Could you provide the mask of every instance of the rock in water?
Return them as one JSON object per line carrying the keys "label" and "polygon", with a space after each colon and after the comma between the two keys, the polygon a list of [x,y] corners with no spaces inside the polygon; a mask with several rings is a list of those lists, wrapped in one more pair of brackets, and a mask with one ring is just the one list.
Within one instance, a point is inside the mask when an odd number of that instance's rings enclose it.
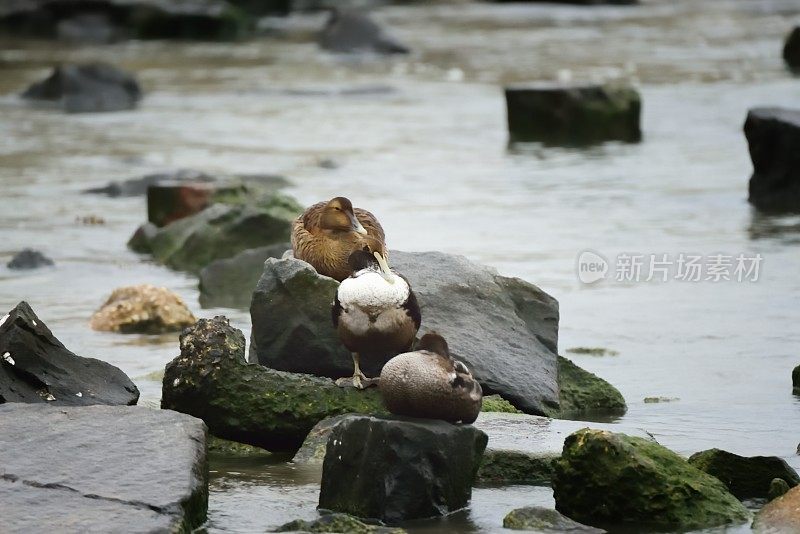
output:
{"label": "rock in water", "polygon": [[376,23],[367,14],[354,10],[333,8],[327,22],[320,35],[320,47],[333,52],[344,53],[371,52],[382,54],[408,54],[409,49],[391,37]]}
{"label": "rock in water", "polygon": [[54,265],[53,260],[49,258],[42,253],[33,249],[27,248],[14,255],[14,256],[7,264],[7,268],[17,270],[33,269],[45,266],[50,266]]}
{"label": "rock in water", "polygon": [[[793,370],[792,374],[793,392],[796,395],[800,395],[800,366],[796,366]],[[800,454],[800,445],[798,445],[798,454]]]}
{"label": "rock in water", "polygon": [[353,517],[346,514],[334,513],[327,514],[313,521],[296,520],[285,524],[278,528],[275,532],[295,532],[328,533],[373,534],[404,534],[406,531],[402,529],[385,527],[366,524]]}
{"label": "rock in water", "polygon": [[5,402],[34,403],[51,403],[55,405],[90,405],[94,404],[133,405],[138,401],[139,391],[131,380],[119,369],[103,361],[77,356],[56,339],[47,327],[35,314],[26,302],[21,302],[0,321],[0,404]]}
{"label": "rock in water", "polygon": [[769,490],[766,498],[770,501],[774,500],[783,495],[789,492],[791,488],[785,480],[781,478],[774,478],[770,483]]}
{"label": "rock in water", "polygon": [[90,64],[66,65],[57,66],[48,78],[29,87],[22,95],[24,99],[55,102],[66,112],[74,113],[120,111],[134,109],[143,95],[138,83],[132,75],[106,63],[88,63]]}
{"label": "rock in water", "polygon": [[127,333],[136,333],[155,334],[180,331],[184,328],[195,323],[196,319],[180,297],[166,288],[149,285],[141,285],[117,288],[103,305],[91,318],[90,325],[94,330]]}
{"label": "rock in water", "polygon": [[557,511],[552,509],[541,507],[523,507],[525,508],[516,509],[506,515],[503,521],[503,527],[508,529],[515,530],[543,531],[548,532],[562,532],[590,534],[602,534],[604,530],[599,529],[578,523],[564,516]]}
{"label": "rock in water", "polygon": [[90,188],[82,191],[84,193],[105,195],[111,197],[129,197],[145,195],[150,186],[166,182],[180,183],[189,182],[200,182],[204,183],[216,181],[215,177],[200,171],[188,169],[180,169],[175,171],[151,174],[138,178],[134,178],[122,181],[114,181],[110,182],[105,186]]}
{"label": "rock in water", "polygon": [[758,512],[752,525],[753,531],[757,534],[790,534],[800,532],[800,485],[792,489],[782,496],[768,503]]}
{"label": "rock in water", "polygon": [[613,385],[576,365],[570,359],[558,356],[558,366],[560,394],[560,413],[551,415],[555,417],[568,418],[578,418],[588,415],[622,415],[628,410],[623,396]]}
{"label": "rock in water", "polygon": [[[500,276],[493,270],[470,262],[463,257],[436,252],[414,253],[390,251],[391,266],[409,278],[422,310],[423,330],[435,330],[449,339],[452,357],[464,362],[481,384],[486,394],[498,393],[527,413],[553,415],[558,411],[557,358],[558,302],[535,286],[519,279]],[[254,294],[251,307],[252,329],[250,360],[275,369],[338,378],[352,375],[352,357],[341,344],[330,320],[330,306],[338,285],[333,279],[318,275],[309,264],[294,259],[268,259]],[[379,376],[380,369],[364,367],[366,376]]]}
{"label": "rock in water", "polygon": [[330,380],[304,375],[279,372],[257,365],[248,365],[245,360],[245,340],[242,332],[232,327],[224,316],[212,319],[202,319],[182,333],[180,339],[181,354],[167,365],[163,381],[161,407],[201,417],[215,436],[254,445],[276,452],[297,450],[305,437],[317,422],[327,417],[350,412],[369,413],[385,413],[376,390],[361,391],[339,388]]}
{"label": "rock in water", "polygon": [[511,142],[536,141],[554,145],[585,145],[614,140],[629,142],[639,142],[641,138],[640,120],[641,98],[636,90],[628,86],[598,85],[568,85],[539,83],[505,88],[508,126]]}
{"label": "rock in water", "polygon": [[558,511],[578,521],[595,526],[634,524],[641,527],[680,529],[700,529],[732,523],[742,523],[749,519],[750,513],[727,489],[719,480],[693,467],[684,458],[654,442],[639,438],[598,430],[583,429],[570,435],[565,441],[561,459],[556,462],[553,482],[554,496]]}
{"label": "rock in water", "polygon": [[744,126],[744,130],[749,146],[749,150],[754,169],[749,185],[749,202],[760,210],[770,212],[800,212],[800,110],[780,108],[756,108],[749,111]]}
{"label": "rock in water", "polygon": [[0,405],[0,466],[0,500],[3,504],[2,532],[10,534],[36,532],[124,532],[128,533],[189,532],[205,522],[208,496],[208,469],[206,459],[206,428],[200,420],[179,413],[138,407],[104,406],[75,407],[16,404]]}
{"label": "rock in water", "polygon": [[783,50],[783,58],[791,70],[796,72],[800,72],[800,26],[795,26],[787,38]]}
{"label": "rock in water", "polygon": [[162,227],[177,220],[196,214],[211,205],[215,191],[215,187],[207,182],[163,182],[149,187],[147,193],[148,221],[158,227]]}
{"label": "rock in water", "polygon": [[270,258],[281,258],[286,251],[291,249],[291,243],[287,242],[253,249],[248,249],[230,258],[218,260],[211,263],[201,271],[199,277],[200,303],[204,308],[213,307],[225,307],[245,309],[249,308],[255,288],[264,270],[264,262]]}
{"label": "rock in water", "polygon": [[771,483],[776,478],[782,479],[791,487],[797,486],[800,482],[800,477],[783,459],[772,456],[743,457],[720,449],[711,449],[696,453],[689,458],[689,463],[699,469],[721,480],[729,489],[732,494],[740,499],[768,497]]}
{"label": "rock in water", "polygon": [[441,421],[398,418],[381,418],[354,415],[343,420],[331,432],[324,461],[319,504],[320,508],[347,513],[358,517],[378,519],[391,524],[407,520],[445,515],[466,506],[471,497],[472,486],[487,440],[486,434],[469,425],[454,425]]}

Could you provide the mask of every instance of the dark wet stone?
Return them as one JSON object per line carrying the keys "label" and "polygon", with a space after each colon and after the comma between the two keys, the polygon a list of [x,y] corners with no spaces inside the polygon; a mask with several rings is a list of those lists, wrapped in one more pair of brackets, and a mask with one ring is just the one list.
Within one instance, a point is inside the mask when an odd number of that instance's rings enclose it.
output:
{"label": "dark wet stone", "polygon": [[26,248],[14,255],[14,256],[7,264],[7,268],[18,270],[33,269],[41,267],[54,265],[53,260],[49,258],[42,253],[34,249]]}
{"label": "dark wet stone", "polygon": [[324,28],[320,35],[319,43],[322,48],[333,52],[346,53],[371,52],[381,54],[405,54],[409,52],[408,48],[390,36],[375,22],[366,13],[355,10],[333,8]]}
{"label": "dark wet stone", "polygon": [[327,417],[349,412],[370,413],[384,413],[378,393],[374,388],[366,391],[338,387],[330,380],[306,375],[278,372],[259,365],[247,364],[245,360],[245,340],[241,331],[231,327],[223,316],[212,319],[202,319],[182,333],[180,339],[181,354],[166,366],[162,391],[162,408],[183,412],[203,419],[213,435],[226,439],[250,444],[275,452],[296,451],[314,425]]}
{"label": "dark wet stone", "polygon": [[787,37],[783,50],[783,57],[790,69],[796,72],[800,72],[800,26],[795,26]]}
{"label": "dark wet stone", "polygon": [[163,182],[149,187],[147,193],[148,222],[152,223],[158,227],[162,227],[172,222],[200,212],[212,204],[215,190],[213,185],[206,183]]}
{"label": "dark wet stone", "polygon": [[701,470],[721,480],[728,488],[733,495],[740,499],[755,498],[766,498],[770,490],[770,486],[774,478],[783,479],[791,487],[797,486],[800,482],[800,477],[783,459],[773,456],[766,456],[744,457],[719,449],[711,449],[696,453],[689,458],[689,463]]}
{"label": "dark wet stone", "polygon": [[608,141],[637,142],[641,140],[640,118],[641,100],[637,91],[630,86],[590,85],[570,85],[538,83],[505,88],[508,126],[511,142],[522,142],[535,141],[553,145],[585,145]]}
{"label": "dark wet stone", "polygon": [[[454,358],[464,361],[487,393],[498,393],[525,413],[553,415],[558,412],[557,358],[558,302],[537,287],[518,279],[499,276],[494,270],[468,261],[463,257],[435,252],[411,253],[392,251],[389,258],[394,269],[409,278],[421,306],[423,328],[420,335],[433,329],[446,335]],[[330,306],[338,286],[334,280],[317,274],[309,264],[293,259],[274,260],[268,259],[253,297],[251,308],[252,332],[250,360],[275,369],[337,378],[352,375],[352,357],[342,345],[330,319]],[[377,377],[384,361],[364,359],[364,373]]]}
{"label": "dark wet stone", "polygon": [[105,362],[91,358],[80,357],[69,350],[55,338],[48,328],[35,314],[28,304],[22,301],[0,321],[0,402],[23,403],[45,403],[62,406],[73,406],[99,404],[120,405],[134,405],[139,397],[139,391],[131,380],[119,369]]}
{"label": "dark wet stone", "polygon": [[110,182],[108,185],[84,190],[83,193],[99,194],[106,195],[110,197],[123,197],[142,196],[146,194],[149,187],[164,182],[211,182],[215,181],[215,177],[200,171],[188,169],[181,169],[175,171],[151,174],[138,178],[129,179],[121,182],[115,181]]}
{"label": "dark wet stone", "polygon": [[22,93],[22,97],[29,100],[51,102],[56,104],[63,110],[70,113],[103,112],[129,110],[135,108],[142,96],[141,90],[138,83],[132,75],[106,63],[88,63],[86,64],[62,65],[55,68],[50,76],[43,81],[35,83]]}
{"label": "dark wet stone", "polygon": [[781,108],[756,108],[749,111],[743,128],[749,145],[749,150],[754,169],[749,184],[749,202],[760,210],[768,212],[800,212],[800,110]]}
{"label": "dark wet stone", "polygon": [[565,441],[561,459],[555,462],[553,485],[556,509],[574,520],[594,526],[626,524],[680,530],[699,529],[747,521],[750,515],[746,508],[736,499],[718,479],[699,470],[675,453],[650,440],[599,430],[583,429],[570,435]]}
{"label": "dark wet stone", "polygon": [[586,534],[600,534],[606,531],[576,522],[561,514],[555,510],[543,507],[533,506],[516,509],[507,514],[503,521],[503,527],[508,529],[515,530],[542,531],[551,533],[556,532],[581,533]]}
{"label": "dark wet stone", "polygon": [[188,532],[205,522],[208,496],[208,472],[206,456],[206,429],[202,421],[176,412],[139,407],[105,406],[77,407],[10,403],[0,406],[0,500],[3,504],[2,532],[7,533],[52,532]]}
{"label": "dark wet stone", "polygon": [[359,517],[378,519],[391,524],[413,519],[441,516],[462,508],[467,505],[471,497],[472,486],[487,440],[487,435],[470,425],[455,425],[441,421],[392,417],[376,417],[353,415],[341,421],[331,432],[324,461],[319,503],[320,508],[346,513]]}
{"label": "dark wet stone", "polygon": [[281,258],[286,251],[291,249],[291,243],[286,242],[273,245],[246,250],[230,258],[218,260],[211,263],[200,271],[199,289],[200,293],[200,304],[204,307],[226,307],[244,309],[250,308],[253,293],[264,269],[264,262],[269,258]]}
{"label": "dark wet stone", "polygon": [[16,0],[0,4],[0,30],[11,34],[44,38],[64,37],[75,38],[80,41],[99,42],[126,38],[137,39],[235,40],[252,34],[253,21],[241,10],[223,0],[104,0]]}
{"label": "dark wet stone", "polygon": [[393,528],[367,524],[350,515],[338,513],[324,514],[318,519],[311,521],[296,520],[285,524],[278,528],[275,532],[295,532],[328,533],[369,534],[402,534],[407,531],[399,528]]}

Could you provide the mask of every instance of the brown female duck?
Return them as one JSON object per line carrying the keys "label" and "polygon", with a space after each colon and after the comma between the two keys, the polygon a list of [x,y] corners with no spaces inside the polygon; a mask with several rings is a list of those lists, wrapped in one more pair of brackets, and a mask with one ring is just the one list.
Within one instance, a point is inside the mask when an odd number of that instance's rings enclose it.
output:
{"label": "brown female duck", "polygon": [[360,208],[353,208],[351,201],[344,197],[337,197],[327,202],[320,202],[310,207],[294,221],[291,236],[292,247],[295,258],[308,262],[321,274],[342,281],[353,273],[347,259],[354,250],[366,250],[371,253],[378,252],[380,262],[385,263],[386,251],[384,230],[373,214]]}
{"label": "brown female duck", "polygon": [[453,359],[450,355],[446,340],[436,333],[428,333],[421,338],[415,351],[398,355],[385,364],[380,375],[379,388],[385,406],[393,414],[413,417],[438,419],[453,422],[473,423],[476,419],[482,407],[482,388],[462,362]]}

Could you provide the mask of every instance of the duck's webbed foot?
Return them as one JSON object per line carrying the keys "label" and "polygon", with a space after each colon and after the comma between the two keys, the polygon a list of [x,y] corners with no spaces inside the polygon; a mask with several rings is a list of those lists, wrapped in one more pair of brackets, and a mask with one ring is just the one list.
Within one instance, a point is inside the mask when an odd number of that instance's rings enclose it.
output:
{"label": "duck's webbed foot", "polygon": [[352,377],[340,378],[335,381],[336,385],[340,387],[353,387],[362,390],[372,386],[376,386],[379,382],[379,378],[368,378],[361,372],[359,362],[359,356],[357,352],[352,354],[354,365],[354,373]]}

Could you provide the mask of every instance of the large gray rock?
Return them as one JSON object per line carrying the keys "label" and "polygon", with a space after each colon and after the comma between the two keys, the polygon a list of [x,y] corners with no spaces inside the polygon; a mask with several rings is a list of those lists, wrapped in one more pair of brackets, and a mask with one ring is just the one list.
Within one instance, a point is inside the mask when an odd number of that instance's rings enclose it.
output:
{"label": "large gray rock", "polygon": [[749,202],[760,210],[768,212],[800,212],[800,109],[770,108],[756,108],[749,111],[743,128],[749,145],[749,150],[754,169],[749,184]]}
{"label": "large gray rock", "polygon": [[6,533],[53,532],[121,532],[140,533],[190,531],[205,521],[208,498],[205,425],[198,419],[174,412],[135,407],[103,406],[78,407],[20,404],[0,405],[0,499],[3,504],[2,531]]}
{"label": "large gray rock", "polygon": [[365,13],[357,10],[333,8],[329,18],[320,35],[319,41],[322,48],[334,52],[343,53],[372,52],[382,54],[408,53],[409,49],[390,36],[375,22]]}
{"label": "large gray rock", "polygon": [[329,438],[324,462],[319,502],[320,508],[347,513],[358,517],[378,519],[391,524],[407,520],[446,515],[467,505],[471,497],[472,486],[487,440],[487,435],[470,425],[455,425],[442,421],[392,417],[382,418],[354,415],[344,419],[334,427]]}
{"label": "large gray rock", "polygon": [[[500,276],[492,269],[470,262],[464,257],[435,252],[411,253],[392,251],[389,258],[394,269],[408,277],[417,296],[422,312],[421,334],[434,329],[446,338],[454,357],[465,362],[488,394],[498,393],[526,413],[550,415],[557,411],[559,403],[556,351],[559,318],[557,301],[535,286],[518,279]],[[292,259],[275,260],[268,259],[254,294],[251,306],[252,330],[250,360],[275,369],[337,378],[352,375],[352,358],[341,343],[330,321],[330,306],[338,286],[334,280],[317,274],[309,264]],[[371,362],[365,359],[365,374],[376,377],[383,361]]]}
{"label": "large gray rock", "polygon": [[61,406],[101,404],[118,405],[134,405],[139,397],[139,391],[131,380],[119,369],[103,361],[78,356],[65,347],[36,315],[24,300],[0,320],[0,402],[47,403]]}
{"label": "large gray rock", "polygon": [[22,97],[29,100],[55,103],[64,111],[71,113],[102,112],[129,110],[135,108],[143,95],[138,83],[132,75],[106,63],[88,63],[86,64],[64,65],[57,66],[46,80],[35,83],[22,93]]}
{"label": "large gray rock", "polygon": [[291,244],[287,242],[246,250],[230,258],[217,260],[202,269],[199,279],[200,303],[202,307],[226,307],[244,309],[249,308],[255,288],[264,269],[264,262],[270,258],[280,258],[287,250],[291,249]]}

